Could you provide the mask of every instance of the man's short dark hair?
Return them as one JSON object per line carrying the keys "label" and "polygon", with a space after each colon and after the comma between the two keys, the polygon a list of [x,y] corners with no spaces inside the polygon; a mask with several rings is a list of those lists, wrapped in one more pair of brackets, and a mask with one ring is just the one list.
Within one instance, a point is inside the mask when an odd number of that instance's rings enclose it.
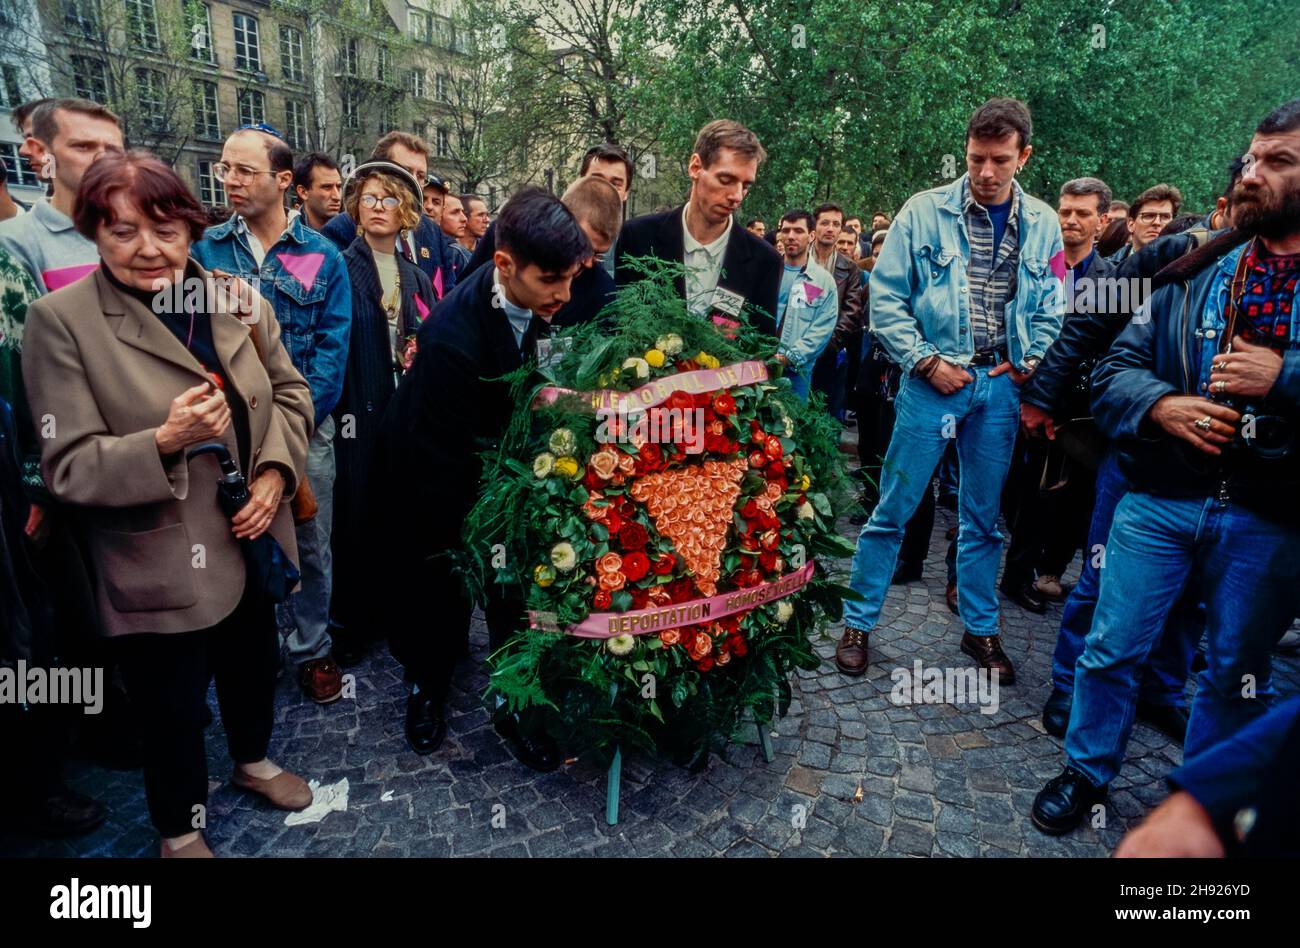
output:
{"label": "man's short dark hair", "polygon": [[517,192],[500,210],[495,236],[496,249],[508,252],[521,267],[533,264],[550,273],[562,273],[593,254],[589,240],[568,208],[555,196],[538,187],[527,187]]}
{"label": "man's short dark hair", "polygon": [[758,218],[754,218],[745,223],[745,228],[748,229],[752,228],[755,224],[759,223],[763,223],[762,219]]}
{"label": "man's short dark hair", "polygon": [[634,176],[634,169],[632,160],[625,150],[615,143],[607,142],[589,148],[583,157],[580,169],[580,176],[585,178],[593,161],[597,159],[604,161],[617,161],[624,164],[627,176],[627,186],[630,187]]}
{"label": "man's short dark hair", "polygon": [[812,212],[815,221],[819,220],[824,213],[835,212],[841,214],[841,224],[845,219],[842,207],[832,202],[827,202],[816,207]]}
{"label": "man's short dark hair", "polygon": [[791,209],[784,214],[780,220],[780,224],[784,224],[787,220],[792,222],[801,220],[805,222],[808,230],[811,231],[815,229],[815,220],[812,214],[806,210],[802,209]]}
{"label": "man's short dark hair", "polygon": [[50,147],[60,130],[57,116],[59,112],[70,112],[111,122],[120,128],[121,124],[118,116],[101,104],[81,98],[62,98],[48,101],[36,109],[33,116],[32,136],[40,141],[47,147]]}
{"label": "man's short dark hair", "polygon": [[328,170],[338,171],[340,166],[328,155],[321,152],[311,152],[298,159],[294,166],[293,189],[300,187],[310,190],[314,171],[318,167],[324,167]]}
{"label": "man's short dark hair", "polygon": [[1200,224],[1206,215],[1192,213],[1176,215],[1160,232],[1159,236],[1166,236],[1178,234],[1190,229]]}
{"label": "man's short dark hair", "polygon": [[429,147],[422,139],[411,133],[395,130],[385,134],[376,143],[368,160],[373,161],[390,161],[391,152],[394,145],[400,145],[427,158],[429,154]]}
{"label": "man's short dark hair", "polygon": [[975,140],[1001,139],[1013,133],[1018,135],[1018,148],[1022,149],[1029,144],[1032,132],[1032,120],[1029,109],[1024,103],[1012,98],[994,98],[987,101],[972,114],[967,126],[966,141]]}
{"label": "man's short dark hair", "polygon": [[1080,177],[1066,182],[1061,186],[1060,193],[1061,197],[1067,194],[1078,196],[1083,196],[1091,194],[1097,196],[1097,210],[1099,215],[1107,212],[1111,204],[1112,192],[1108,185],[1100,179],[1095,177]]}
{"label": "man's short dark hair", "polygon": [[1128,219],[1136,219],[1145,203],[1171,201],[1173,216],[1177,216],[1181,207],[1183,199],[1181,194],[1177,188],[1164,183],[1160,183],[1145,190],[1135,199],[1127,211]]}
{"label": "man's short dark hair", "polygon": [[1294,131],[1300,127],[1300,98],[1296,98],[1277,107],[1264,118],[1255,129],[1255,134],[1268,135],[1283,134]]}
{"label": "man's short dark hair", "polygon": [[738,122],[727,119],[719,119],[708,123],[699,132],[692,152],[699,155],[702,165],[706,168],[710,167],[717,158],[721,149],[728,148],[735,150],[746,158],[756,160],[760,165],[766,160],[767,154],[756,134]]}
{"label": "man's short dark hair", "polygon": [[10,118],[15,131],[22,135],[24,125],[28,117],[38,109],[54,101],[52,97],[43,97],[22,103],[11,110]]}
{"label": "man's short dark hair", "polygon": [[471,201],[477,201],[484,204],[485,209],[487,205],[485,199],[476,193],[466,193],[458,196],[467,215],[469,214],[469,206]]}

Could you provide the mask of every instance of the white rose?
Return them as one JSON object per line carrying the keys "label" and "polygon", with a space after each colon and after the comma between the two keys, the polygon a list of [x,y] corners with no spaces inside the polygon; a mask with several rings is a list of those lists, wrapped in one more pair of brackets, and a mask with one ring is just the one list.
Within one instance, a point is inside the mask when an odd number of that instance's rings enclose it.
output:
{"label": "white rose", "polygon": [[633,369],[636,379],[649,379],[650,367],[648,362],[644,358],[636,357],[628,357],[621,366],[625,370]]}
{"label": "white rose", "polygon": [[549,437],[549,447],[553,453],[559,455],[570,455],[576,453],[577,443],[575,435],[569,428],[558,428]]}
{"label": "white rose", "polygon": [[787,623],[794,613],[794,608],[787,600],[780,600],[776,606],[776,619],[778,623],[783,624]]}
{"label": "white rose", "polygon": [[552,547],[550,554],[551,563],[558,571],[566,573],[572,571],[577,563],[576,551],[569,542],[561,542]]}
{"label": "white rose", "polygon": [[665,354],[671,356],[680,353],[684,347],[684,342],[680,336],[676,334],[667,334],[656,339],[655,347],[665,352]]}
{"label": "white rose", "polygon": [[626,655],[633,651],[635,644],[635,640],[633,636],[629,634],[621,634],[612,637],[606,640],[606,647],[612,654],[622,656]]}
{"label": "white rose", "polygon": [[811,503],[805,500],[797,509],[797,518],[803,520],[810,520],[814,518],[815,512]]}
{"label": "white rose", "polygon": [[553,470],[555,458],[551,453],[543,452],[534,459],[533,466],[533,471],[536,478],[543,479],[549,476]]}

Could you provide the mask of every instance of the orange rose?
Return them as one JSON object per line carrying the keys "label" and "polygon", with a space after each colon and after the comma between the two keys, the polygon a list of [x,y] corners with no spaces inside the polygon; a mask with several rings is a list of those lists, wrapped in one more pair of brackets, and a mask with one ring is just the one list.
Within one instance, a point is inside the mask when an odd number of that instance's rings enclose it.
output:
{"label": "orange rose", "polygon": [[716,664],[720,666],[728,664],[731,659],[731,655],[728,651],[722,650],[715,658]]}
{"label": "orange rose", "polygon": [[636,459],[632,455],[616,450],[618,471],[625,476],[630,476],[635,474],[635,469]]}
{"label": "orange rose", "polygon": [[660,633],[660,639],[664,646],[669,646],[677,644],[680,641],[681,635],[680,629],[669,629]]}
{"label": "orange rose", "polygon": [[622,559],[620,555],[616,553],[611,552],[602,556],[597,560],[596,565],[597,572],[601,574],[606,574],[619,573],[622,566]]}
{"label": "orange rose", "polygon": [[765,491],[765,497],[771,501],[776,501],[782,496],[783,492],[779,484],[773,481],[769,481],[766,486]]}
{"label": "orange rose", "polygon": [[615,572],[611,573],[601,573],[599,580],[600,589],[610,592],[616,591],[622,589],[626,581],[626,577],[620,572]]}
{"label": "orange rose", "polygon": [[591,456],[589,460],[590,467],[602,480],[610,480],[616,472],[618,466],[617,449],[607,446]]}
{"label": "orange rose", "polygon": [[587,502],[583,506],[583,512],[588,518],[594,521],[603,521],[606,517],[609,509],[608,505],[603,504],[603,497],[599,492],[593,491],[589,495]]}
{"label": "orange rose", "polygon": [[706,632],[701,631],[696,633],[694,638],[690,645],[689,650],[691,658],[698,661],[711,654],[713,647],[713,638]]}

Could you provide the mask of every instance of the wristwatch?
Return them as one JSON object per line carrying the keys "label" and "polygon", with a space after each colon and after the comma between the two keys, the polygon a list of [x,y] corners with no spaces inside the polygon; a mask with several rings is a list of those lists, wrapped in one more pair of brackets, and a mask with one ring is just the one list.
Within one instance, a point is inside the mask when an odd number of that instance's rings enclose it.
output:
{"label": "wristwatch", "polygon": [[1028,374],[1032,374],[1037,368],[1041,362],[1041,359],[1037,357],[1033,357],[1025,360],[1024,362],[1025,370]]}

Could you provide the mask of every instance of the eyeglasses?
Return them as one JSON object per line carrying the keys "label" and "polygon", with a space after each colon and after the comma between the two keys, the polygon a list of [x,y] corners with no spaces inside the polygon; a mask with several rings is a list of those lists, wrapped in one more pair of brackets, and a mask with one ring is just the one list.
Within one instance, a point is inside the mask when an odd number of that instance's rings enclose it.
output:
{"label": "eyeglasses", "polygon": [[374,209],[377,205],[386,210],[393,210],[400,206],[401,200],[393,196],[379,197],[373,194],[365,194],[360,197],[360,203],[362,207],[369,209]]}
{"label": "eyeglasses", "polygon": [[263,170],[253,169],[246,166],[232,166],[224,162],[219,162],[213,166],[213,174],[217,181],[223,183],[241,180],[248,180],[260,174],[274,175],[278,173],[271,170]]}
{"label": "eyeglasses", "polygon": [[1173,219],[1173,215],[1169,213],[1157,212],[1140,212],[1137,216],[1138,220],[1143,223],[1168,223]]}

